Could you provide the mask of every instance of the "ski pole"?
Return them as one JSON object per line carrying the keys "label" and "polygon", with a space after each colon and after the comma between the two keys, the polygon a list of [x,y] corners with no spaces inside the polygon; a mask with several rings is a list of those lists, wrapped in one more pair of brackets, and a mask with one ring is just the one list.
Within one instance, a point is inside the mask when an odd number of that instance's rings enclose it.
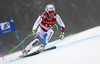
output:
{"label": "ski pole", "polygon": [[58,30],[58,26],[55,24],[54,24],[57,30]]}
{"label": "ski pole", "polygon": [[10,51],[8,52],[10,53],[17,48],[22,44],[23,44],[26,39],[31,36],[36,35],[34,34],[30,35],[27,35],[29,36],[25,37],[23,41],[15,47]]}
{"label": "ski pole", "polygon": [[[59,27],[55,24],[54,24],[57,30],[58,30],[58,34],[60,35],[58,28]],[[62,40],[64,37],[59,38]],[[63,33],[62,32],[62,34],[63,34]]]}

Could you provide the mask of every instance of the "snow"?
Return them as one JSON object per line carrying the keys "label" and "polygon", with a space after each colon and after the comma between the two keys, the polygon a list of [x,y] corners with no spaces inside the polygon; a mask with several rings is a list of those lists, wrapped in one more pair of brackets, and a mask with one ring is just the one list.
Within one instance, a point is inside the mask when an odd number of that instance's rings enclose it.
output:
{"label": "snow", "polygon": [[[96,26],[98,27],[95,27],[91,29],[89,29],[85,31],[75,34],[65,37],[63,40],[57,40],[48,44],[46,47],[47,48],[54,45],[57,46],[57,49],[52,50],[41,53],[37,55],[25,58],[19,59],[18,57],[21,53],[21,51],[11,54],[8,55],[4,57],[5,61],[2,60],[2,58],[0,58],[0,64],[100,64],[100,26]],[[31,50],[31,52],[29,53],[31,53],[37,49],[38,47],[39,46],[35,47]]]}

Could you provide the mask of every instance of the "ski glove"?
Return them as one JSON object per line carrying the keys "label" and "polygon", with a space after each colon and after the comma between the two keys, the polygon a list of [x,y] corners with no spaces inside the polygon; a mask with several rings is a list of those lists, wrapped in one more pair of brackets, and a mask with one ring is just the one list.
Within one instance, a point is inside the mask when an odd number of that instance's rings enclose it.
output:
{"label": "ski glove", "polygon": [[32,31],[34,36],[35,35],[35,31],[37,30],[33,29]]}
{"label": "ski glove", "polygon": [[64,39],[64,32],[61,32],[60,39]]}

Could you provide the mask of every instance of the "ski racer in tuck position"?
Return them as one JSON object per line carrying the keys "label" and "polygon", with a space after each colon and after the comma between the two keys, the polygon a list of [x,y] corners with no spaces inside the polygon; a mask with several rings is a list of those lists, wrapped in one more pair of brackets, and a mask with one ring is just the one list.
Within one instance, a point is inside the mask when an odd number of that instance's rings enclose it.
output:
{"label": "ski racer in tuck position", "polygon": [[[33,29],[32,30],[33,34],[36,32],[36,36],[34,40],[27,46],[26,47],[22,52],[22,56],[23,56],[27,55],[30,50],[41,41],[42,37],[43,39],[43,40],[38,50],[41,51],[43,51],[48,42],[51,38],[53,36],[54,32],[52,29],[56,21],[57,21],[57,22],[61,27],[61,33],[60,38],[64,37],[65,27],[65,26],[59,15],[55,13],[55,8],[52,4],[48,4],[47,6],[46,4],[45,11],[46,12],[44,12],[40,15],[39,16],[34,25],[33,24]],[[38,26],[38,30],[37,28]],[[35,31],[37,30],[37,32]]]}

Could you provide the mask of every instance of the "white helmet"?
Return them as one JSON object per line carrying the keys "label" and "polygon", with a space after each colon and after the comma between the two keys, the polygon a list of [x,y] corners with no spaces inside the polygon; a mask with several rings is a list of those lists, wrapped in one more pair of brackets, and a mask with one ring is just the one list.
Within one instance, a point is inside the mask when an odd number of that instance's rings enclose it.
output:
{"label": "white helmet", "polygon": [[55,13],[55,8],[52,4],[48,4],[47,6],[46,4],[45,10],[48,14]]}

